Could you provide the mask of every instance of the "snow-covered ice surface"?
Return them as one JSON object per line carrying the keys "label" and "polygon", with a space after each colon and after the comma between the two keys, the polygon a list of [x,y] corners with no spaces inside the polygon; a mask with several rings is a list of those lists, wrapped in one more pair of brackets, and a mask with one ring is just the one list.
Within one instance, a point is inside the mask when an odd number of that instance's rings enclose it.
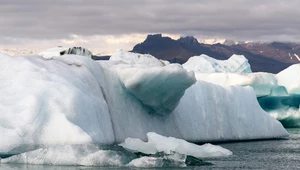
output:
{"label": "snow-covered ice surface", "polygon": [[206,55],[203,54],[199,56],[190,57],[188,61],[182,65],[184,68],[189,71],[196,71],[204,73],[224,72],[235,73],[251,73],[252,71],[247,59],[242,55],[233,55],[227,60],[217,60]]}
{"label": "snow-covered ice surface", "polygon": [[[39,56],[25,57],[13,57],[0,54],[0,111],[0,154],[13,154],[25,152],[43,146],[43,148],[53,147],[57,145],[84,144],[107,144],[120,143],[129,137],[147,140],[147,132],[155,132],[164,136],[170,136],[194,142],[218,141],[275,138],[286,137],[287,133],[279,122],[271,117],[259,107],[252,89],[248,87],[225,87],[201,81],[196,82],[192,72],[187,72],[183,67],[177,64],[157,64],[161,61],[151,61],[152,66],[147,66],[143,55],[140,55],[141,60],[130,64],[118,61],[108,61],[96,62],[87,57],[74,55],[65,55],[48,59]],[[131,56],[131,53],[119,54]],[[151,74],[147,74],[147,68]]]}
{"label": "snow-covered ice surface", "polygon": [[118,62],[132,66],[138,66],[151,67],[155,66],[160,67],[171,64],[167,61],[163,60],[159,60],[153,56],[149,54],[141,54],[137,53],[127,52],[123,50],[118,50],[117,52],[110,57],[110,61],[114,61]]}

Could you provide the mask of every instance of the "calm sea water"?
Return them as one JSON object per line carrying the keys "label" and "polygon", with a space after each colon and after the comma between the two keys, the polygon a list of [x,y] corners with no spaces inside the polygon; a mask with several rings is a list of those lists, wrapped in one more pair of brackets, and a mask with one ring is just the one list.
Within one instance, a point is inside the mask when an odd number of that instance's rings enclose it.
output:
{"label": "calm sea water", "polygon": [[[220,158],[207,158],[202,160],[208,164],[201,166],[194,166],[182,168],[149,168],[153,170],[156,169],[164,170],[163,169],[227,169],[300,169],[300,128],[295,129],[287,129],[290,134],[290,138],[287,140],[268,140],[260,141],[240,142],[221,144],[220,145],[230,150],[234,153],[232,156]],[[53,166],[33,165],[11,164],[0,164],[0,169],[15,170],[13,169],[26,170],[93,170],[100,169],[98,170],[107,169],[113,170],[116,169],[120,170],[123,169],[143,169],[141,168],[125,168],[103,167],[93,167],[71,166]]]}

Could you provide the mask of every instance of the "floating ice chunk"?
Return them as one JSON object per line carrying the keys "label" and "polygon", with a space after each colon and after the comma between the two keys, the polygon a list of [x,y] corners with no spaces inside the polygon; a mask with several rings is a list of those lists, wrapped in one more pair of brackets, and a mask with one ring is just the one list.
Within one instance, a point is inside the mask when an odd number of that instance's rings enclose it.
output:
{"label": "floating ice chunk", "polygon": [[163,167],[164,162],[163,158],[157,157],[150,157],[146,156],[144,157],[138,158],[133,160],[127,164],[127,166],[132,167]]}
{"label": "floating ice chunk", "polygon": [[160,135],[153,132],[148,132],[150,133],[147,133],[148,140],[149,141],[144,143],[138,140],[139,141],[132,139],[126,139],[124,143],[118,144],[121,146],[132,151],[145,153],[146,154],[152,154],[158,152],[163,152],[167,154],[171,154],[175,152],[182,154],[193,156],[198,158],[205,157],[210,157],[227,156],[232,154],[232,152],[219,146],[212,145],[210,144],[206,144],[201,146],[191,143],[188,142],[184,140],[175,138],[173,137],[165,137]]}
{"label": "floating ice chunk", "polygon": [[202,54],[203,55],[191,57],[187,62],[183,64],[183,67],[189,71],[197,71],[205,73],[222,72],[243,73],[250,73],[252,72],[250,66],[247,59],[242,55],[233,55],[227,60],[217,60],[206,55]]}
{"label": "floating ice chunk", "polygon": [[157,156],[159,157],[146,156],[134,159],[125,166],[134,167],[185,167],[187,166],[185,162],[187,157],[186,156],[186,155],[175,153],[170,155]]}
{"label": "floating ice chunk", "polygon": [[156,148],[153,144],[154,143],[149,142],[145,142],[137,138],[126,138],[124,142],[124,143],[119,144],[119,146],[123,146],[122,147],[127,149],[131,151],[132,152],[139,152],[147,154],[153,154],[157,153],[157,149]]}

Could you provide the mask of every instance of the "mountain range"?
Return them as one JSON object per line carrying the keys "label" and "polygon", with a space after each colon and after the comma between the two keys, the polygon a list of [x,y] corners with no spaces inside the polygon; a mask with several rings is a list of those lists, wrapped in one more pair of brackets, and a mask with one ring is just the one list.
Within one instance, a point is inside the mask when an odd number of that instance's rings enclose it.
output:
{"label": "mountain range", "polygon": [[167,60],[173,63],[183,63],[187,61],[191,56],[195,56],[205,54],[216,59],[223,60],[227,59],[233,54],[237,54],[244,55],[248,60],[251,66],[251,69],[255,72],[266,72],[277,73],[282,70],[293,64],[300,62],[300,44],[295,43],[277,42],[264,43],[260,42],[237,42],[225,40],[221,45],[221,43],[211,44],[207,44],[199,43],[197,39],[191,36],[182,37],[177,40],[172,39],[169,37],[164,37],[160,34],[156,34],[152,35],[148,35],[144,42],[138,44],[133,47],[132,52],[135,52],[145,54],[150,54],[160,59]]}
{"label": "mountain range", "polygon": [[[197,39],[191,36],[182,37],[176,40],[166,36],[162,36],[161,34],[151,34],[153,35],[148,35],[144,41],[135,45],[131,51],[144,54],[150,54],[160,59],[167,60],[173,63],[185,63],[190,57],[205,54],[216,59],[222,60],[226,60],[233,54],[237,54],[244,55],[248,60],[251,66],[252,71],[257,72],[266,72],[277,73],[291,65],[300,62],[300,44],[285,42],[259,42],[239,41],[235,41],[223,39]],[[2,52],[14,56],[24,56],[37,54],[43,50],[39,49],[15,48],[10,49],[0,48],[0,52]],[[103,56],[97,52],[91,57],[96,60],[108,60],[111,56]],[[98,50],[90,50],[94,52]]]}

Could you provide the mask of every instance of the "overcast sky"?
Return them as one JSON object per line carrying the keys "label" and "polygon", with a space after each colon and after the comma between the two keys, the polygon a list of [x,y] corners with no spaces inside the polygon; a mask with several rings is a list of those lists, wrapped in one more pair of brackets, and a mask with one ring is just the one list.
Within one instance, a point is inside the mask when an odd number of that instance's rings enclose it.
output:
{"label": "overcast sky", "polygon": [[138,42],[143,40],[148,33],[161,33],[175,36],[192,35],[198,38],[223,38],[236,40],[273,41],[300,41],[300,0],[0,0],[0,47],[44,48],[59,45],[81,45],[90,48],[98,48],[104,51],[110,51],[116,48],[123,48],[128,49]]}

